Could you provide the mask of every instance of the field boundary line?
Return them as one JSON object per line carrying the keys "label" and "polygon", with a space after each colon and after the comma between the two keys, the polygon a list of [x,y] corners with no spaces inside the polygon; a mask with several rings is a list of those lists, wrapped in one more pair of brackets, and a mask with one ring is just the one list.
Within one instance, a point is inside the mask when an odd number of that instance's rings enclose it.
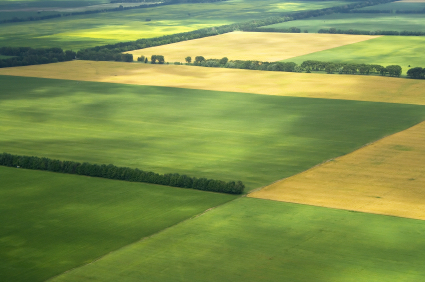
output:
{"label": "field boundary line", "polygon": [[[149,239],[166,231],[190,220],[195,219],[201,216],[202,216],[208,212],[216,209],[220,207],[228,204],[236,200],[245,196],[247,194],[243,194],[236,197],[236,198],[222,204],[215,206],[211,207],[200,213],[183,220],[156,232],[148,236],[143,237],[133,242],[123,246],[115,250],[113,250],[99,257],[88,263],[77,266],[63,272],[57,275],[51,277],[44,281],[47,282],[51,281],[54,279],[62,275],[72,271],[79,268],[96,263],[96,262],[101,260],[105,257],[113,253],[117,252],[130,246],[144,241]],[[215,192],[209,192],[212,193],[217,193]]]}
{"label": "field boundary line", "polygon": [[[402,130],[385,136],[379,139],[370,142],[363,145],[351,152],[332,158],[326,160],[313,166],[308,169],[290,176],[277,180],[269,184],[252,190],[244,196],[246,196],[251,197],[250,194],[255,193],[253,192],[258,192],[264,188],[265,188],[274,184],[296,176],[305,173],[325,164],[336,159],[346,156],[366,147],[374,144],[386,138],[407,130],[408,130],[424,122],[425,122],[425,120],[422,120],[422,121]],[[288,202],[290,203],[295,203],[297,202]],[[280,201],[283,202],[287,202],[289,201]],[[258,197],[252,197],[252,198],[256,198]],[[272,199],[266,199],[268,200],[272,200]],[[264,199],[262,198],[258,198],[259,199]],[[277,200],[273,200],[274,201],[279,201]],[[308,205],[310,204],[305,204]]]}

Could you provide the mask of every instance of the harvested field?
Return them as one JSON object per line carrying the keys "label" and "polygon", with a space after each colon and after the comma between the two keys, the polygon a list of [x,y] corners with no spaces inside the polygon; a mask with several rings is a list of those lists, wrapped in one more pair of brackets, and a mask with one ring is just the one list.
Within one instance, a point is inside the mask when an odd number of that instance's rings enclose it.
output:
{"label": "harvested field", "polygon": [[274,72],[187,66],[140,64],[132,63],[80,61],[72,61],[63,63],[0,69],[0,75],[10,75],[75,80],[144,85],[161,86],[220,91],[245,92],[257,94],[317,98],[337,99],[367,101],[414,104],[425,105],[425,81],[375,76],[335,75]]}
{"label": "harvested field", "polygon": [[335,159],[295,176],[282,180],[249,195],[251,197],[299,203],[366,212],[397,216],[425,220],[425,169],[423,165],[425,161],[425,121],[414,127],[388,137],[345,156]]}
{"label": "harvested field", "polygon": [[149,57],[152,55],[164,55],[166,61],[173,62],[184,62],[186,57],[204,56],[206,58],[210,58],[219,59],[226,56],[230,60],[246,60],[275,61],[282,60],[349,44],[355,43],[375,38],[378,36],[358,35],[315,34],[278,33],[240,32],[234,32],[210,37],[143,49],[127,52],[134,55],[135,60],[142,55]]}

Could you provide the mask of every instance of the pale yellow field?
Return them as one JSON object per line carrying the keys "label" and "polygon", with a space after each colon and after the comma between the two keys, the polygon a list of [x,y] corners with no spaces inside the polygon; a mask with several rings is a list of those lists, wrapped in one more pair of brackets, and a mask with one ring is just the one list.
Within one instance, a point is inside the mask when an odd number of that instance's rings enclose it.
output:
{"label": "pale yellow field", "polygon": [[374,76],[339,75],[275,72],[199,67],[189,66],[161,65],[115,62],[71,61],[69,62],[0,69],[0,75],[28,76],[61,79],[145,85],[175,87],[197,89],[239,92],[273,95],[336,99],[418,104],[425,105],[425,80],[419,80]]}
{"label": "pale yellow field", "polygon": [[340,157],[313,168],[305,172],[280,181],[248,195],[250,197],[298,203],[342,209],[404,217],[425,220],[425,121],[420,124],[383,139],[345,156]]}
{"label": "pale yellow field", "polygon": [[425,0],[402,0],[398,1],[395,2],[398,2],[413,3],[425,3]]}
{"label": "pale yellow field", "polygon": [[273,62],[324,50],[371,39],[379,36],[330,34],[290,33],[242,32],[233,32],[225,34],[166,45],[127,52],[133,54],[135,60],[142,55],[149,58],[152,55],[164,55],[166,61],[171,62],[185,62],[186,56],[191,56],[193,61],[196,56],[203,56],[207,58],[221,59],[222,57],[226,57],[230,60],[253,60]]}

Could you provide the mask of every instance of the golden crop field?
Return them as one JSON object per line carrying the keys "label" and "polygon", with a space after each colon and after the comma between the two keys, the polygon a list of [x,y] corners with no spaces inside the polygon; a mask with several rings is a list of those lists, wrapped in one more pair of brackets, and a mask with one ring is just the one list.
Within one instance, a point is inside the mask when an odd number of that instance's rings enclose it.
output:
{"label": "golden crop field", "polygon": [[195,56],[203,56],[206,58],[220,59],[226,57],[230,60],[253,60],[273,62],[324,50],[371,39],[379,36],[359,35],[327,34],[293,33],[241,32],[233,32],[225,34],[171,44],[143,49],[127,52],[133,55],[135,60],[142,55],[150,58],[151,55],[164,55],[166,61],[173,62],[185,62],[185,58],[190,55],[194,61]]}
{"label": "golden crop field", "polygon": [[412,218],[425,220],[425,121],[414,127],[382,139],[345,156],[340,157],[313,168],[302,173],[277,182],[262,189],[249,194],[249,197],[291,202],[365,212]]}
{"label": "golden crop field", "polygon": [[425,105],[425,81],[409,79],[374,76],[348,75],[335,75],[303,73],[274,72],[232,69],[199,67],[179,65],[157,65],[138,63],[79,61],[78,61],[21,67],[6,68],[0,69],[0,75],[10,75],[75,80],[158,86],[177,87],[183,88],[251,93],[257,94],[350,100],[416,104]]}

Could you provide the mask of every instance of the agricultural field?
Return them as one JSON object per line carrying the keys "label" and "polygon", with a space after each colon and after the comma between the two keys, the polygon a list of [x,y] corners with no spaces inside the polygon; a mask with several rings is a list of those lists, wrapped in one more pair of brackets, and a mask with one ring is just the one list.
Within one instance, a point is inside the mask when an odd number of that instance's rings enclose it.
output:
{"label": "agricultural field", "polygon": [[171,5],[158,7],[78,16],[66,17],[34,22],[26,22],[1,25],[0,34],[0,46],[62,47],[64,49],[72,49],[76,51],[80,49],[102,45],[145,38],[149,38],[189,31],[197,29],[247,21],[254,19],[280,15],[284,13],[309,9],[316,9],[342,5],[347,2],[341,1],[322,1],[313,3],[309,1],[291,2],[284,2],[277,0],[258,1],[254,0],[231,0],[220,2]]}
{"label": "agricultural field", "polygon": [[71,62],[13,68],[6,68],[0,69],[0,75],[10,75],[86,81],[109,82],[121,84],[149,85],[207,90],[240,92],[271,95],[316,98],[398,103],[425,105],[425,98],[422,91],[425,87],[425,81],[377,76],[339,75],[275,72],[186,66],[112,62],[73,61]]}
{"label": "agricultural field", "polygon": [[425,158],[425,121],[409,129],[385,138],[347,155],[330,161],[292,177],[282,180],[249,195],[251,197],[321,206],[397,216],[425,220],[425,177],[425,170],[422,164]]}
{"label": "agricultural field", "polygon": [[[0,166],[0,282],[51,281],[121,281],[125,282],[214,281],[369,282],[425,281],[425,189],[425,91],[425,79],[405,79],[409,67],[425,67],[422,55],[423,37],[321,34],[316,31],[323,28],[368,30],[425,31],[422,14],[336,13],[264,27],[285,28],[298,27],[303,33],[237,32],[231,33],[133,51],[134,60],[139,56],[164,55],[166,64],[87,61],[80,60],[22,67],[0,68],[0,151],[12,154],[129,167],[159,173],[176,173],[226,181],[242,181],[246,186],[244,195],[237,196],[187,189]],[[353,4],[352,0],[318,1],[231,0],[209,3],[186,3],[113,12],[73,16],[30,22],[0,24],[0,46],[59,47],[72,50],[179,33],[229,24],[282,16],[292,12]],[[283,72],[173,65],[188,56],[235,60],[282,61],[300,63],[307,60],[393,65],[403,67],[402,77]],[[95,9],[122,5],[108,0],[80,1],[0,1],[0,19]],[[363,9],[421,9],[424,0],[405,0]],[[91,58],[104,59],[108,56],[88,54]],[[50,61],[48,57],[24,62]],[[13,50],[5,50],[4,54],[18,54]]]}
{"label": "agricultural field", "polygon": [[190,55],[193,61],[196,56],[203,56],[206,58],[219,58],[226,57],[232,60],[255,60],[273,62],[303,55],[328,49],[372,39],[377,36],[349,35],[313,34],[290,34],[247,32],[234,32],[210,37],[143,49],[127,52],[133,55],[135,60],[142,55],[149,58],[153,55],[160,54],[164,56],[168,62],[185,62],[185,58]]}
{"label": "agricultural field", "polygon": [[357,10],[388,10],[397,11],[395,10],[402,11],[419,11],[425,9],[425,1],[398,1],[394,2],[371,6],[364,7]]}
{"label": "agricultural field", "polygon": [[351,13],[337,13],[328,15],[311,18],[303,20],[292,21],[266,26],[263,28],[289,28],[294,26],[303,30],[307,30],[314,33],[321,29],[325,29],[334,28],[344,30],[352,29],[372,32],[380,30],[391,31],[424,31],[425,27],[425,23],[423,20],[423,14],[391,14]]}
{"label": "agricultural field", "polygon": [[334,48],[289,59],[287,61],[295,62],[300,64],[304,61],[309,60],[355,63],[378,64],[385,66],[392,65],[401,65],[404,75],[410,67],[421,67],[425,66],[425,57],[418,55],[421,54],[425,41],[425,37],[419,36],[383,36],[378,38]]}
{"label": "agricultural field", "polygon": [[425,110],[424,106],[337,100],[316,99],[195,90],[176,88],[144,86],[1,76],[0,81],[2,86],[1,103],[0,147],[3,151],[14,154],[43,156],[56,159],[124,166],[162,173],[177,173],[228,181],[242,180],[249,190],[269,184],[279,179],[296,174],[326,160],[351,152],[367,143],[412,126],[425,119]]}
{"label": "agricultural field", "polygon": [[99,257],[157,232],[235,198],[229,195],[155,185],[118,181],[65,174],[0,167],[0,220],[1,224],[0,233],[0,276],[2,281],[42,281],[72,268],[89,263]]}
{"label": "agricultural field", "polygon": [[148,239],[128,246],[110,254],[91,264],[70,271],[48,281],[60,282],[69,281],[153,281],[282,281],[283,276],[285,281],[346,282],[376,282],[421,281],[425,280],[425,254],[424,249],[425,221],[347,211],[249,198],[242,198],[219,207],[194,219],[175,226]]}

